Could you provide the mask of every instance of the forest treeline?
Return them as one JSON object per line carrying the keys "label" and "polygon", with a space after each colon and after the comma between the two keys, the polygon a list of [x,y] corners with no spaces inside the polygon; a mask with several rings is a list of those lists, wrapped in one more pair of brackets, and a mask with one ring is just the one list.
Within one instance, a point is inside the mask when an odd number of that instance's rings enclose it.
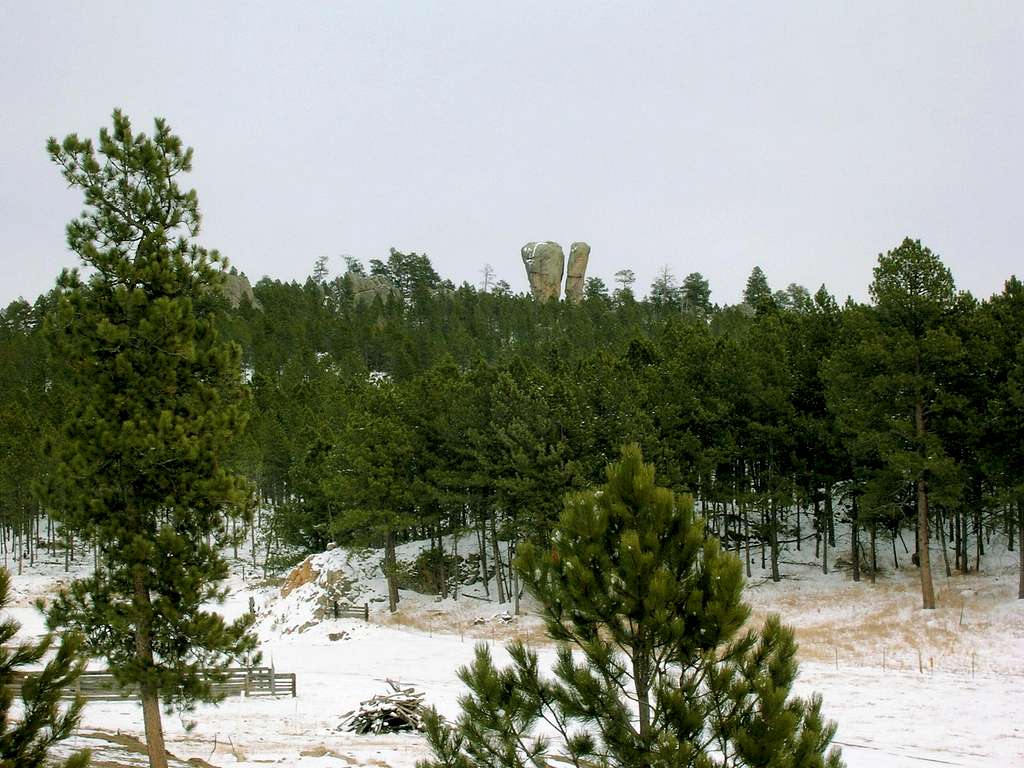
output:
{"label": "forest treeline", "polygon": [[[666,486],[691,493],[724,545],[761,560],[777,580],[781,545],[814,548],[825,568],[840,555],[855,573],[874,576],[876,553],[884,546],[906,568],[921,564],[924,607],[934,606],[927,549],[918,544],[921,534],[940,545],[945,572],[975,570],[993,539],[1024,551],[1024,288],[1015,277],[987,301],[956,290],[952,274],[926,246],[908,239],[878,259],[866,303],[839,302],[823,287],[813,294],[798,285],[774,292],[759,267],[749,276],[742,304],[718,307],[703,276],[693,272],[678,285],[666,267],[644,298],[634,295],[632,273],[623,269],[613,290],[591,277],[582,302],[539,302],[511,291],[488,270],[484,288],[443,280],[425,255],[399,253],[349,269],[384,277],[398,289],[386,300],[357,300],[349,276],[331,276],[321,259],[303,284],[264,279],[253,287],[256,302],[220,308],[220,334],[240,344],[251,400],[248,427],[234,443],[231,462],[255,488],[253,539],[272,556],[286,547],[317,551],[331,541],[384,546],[394,602],[397,598],[395,544],[411,537],[436,541],[435,563],[442,573],[453,559],[439,548],[447,533],[474,535],[503,602],[520,591],[503,542],[548,541],[567,491],[594,484],[625,443],[638,443]],[[0,518],[5,557],[33,559],[41,542],[76,557],[74,532],[56,530],[37,493],[51,467],[49,456],[72,392],[47,341],[46,321],[57,296],[51,292],[33,303],[17,300],[0,313]],[[835,551],[836,526],[848,526],[850,547]]]}

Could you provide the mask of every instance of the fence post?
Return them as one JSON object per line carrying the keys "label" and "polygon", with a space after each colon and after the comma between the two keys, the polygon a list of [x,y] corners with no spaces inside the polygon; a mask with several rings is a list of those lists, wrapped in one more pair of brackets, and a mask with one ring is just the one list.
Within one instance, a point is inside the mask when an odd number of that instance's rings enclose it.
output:
{"label": "fence post", "polygon": [[364,621],[368,623],[368,603],[364,603],[363,610],[363,617]]}

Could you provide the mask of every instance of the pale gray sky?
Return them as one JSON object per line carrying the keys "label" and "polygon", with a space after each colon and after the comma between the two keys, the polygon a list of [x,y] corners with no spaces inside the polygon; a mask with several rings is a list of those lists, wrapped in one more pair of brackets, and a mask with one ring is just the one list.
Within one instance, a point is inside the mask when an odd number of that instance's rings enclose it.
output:
{"label": "pale gray sky", "polygon": [[643,292],[663,264],[679,277],[700,270],[710,281],[715,302],[735,302],[753,265],[762,265],[774,289],[796,282],[864,299],[876,256],[910,233],[942,255],[961,287],[988,297],[1020,266],[1024,160],[1024,2],[691,3],[445,2],[20,2],[0,0],[0,265],[0,307],[20,294],[32,300],[75,260],[64,244],[63,226],[81,207],[80,193],[68,191],[43,150],[46,137],[73,132],[94,137],[115,106],[123,107],[138,130],[151,131],[153,115],[162,115],[196,152],[192,178],[204,216],[203,244],[218,248],[252,278],[304,279],[318,256],[328,255],[333,273],[343,270],[340,254],[383,259],[389,247],[428,253],[441,275],[478,284],[485,261],[518,290],[527,288],[518,249],[528,240],[590,241],[591,272],[610,281],[615,270],[632,266]]}

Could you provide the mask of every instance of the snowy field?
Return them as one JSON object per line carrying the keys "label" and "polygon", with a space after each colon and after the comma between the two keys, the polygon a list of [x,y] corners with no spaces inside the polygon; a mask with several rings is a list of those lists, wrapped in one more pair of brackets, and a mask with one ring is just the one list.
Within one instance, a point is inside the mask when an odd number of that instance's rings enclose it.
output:
{"label": "snowy field", "polygon": [[[934,612],[921,612],[917,569],[894,571],[888,558],[876,584],[851,582],[846,571],[822,575],[806,551],[786,553],[781,584],[767,582],[757,555],[746,594],[757,622],[772,611],[797,628],[802,660],[797,694],[822,693],[826,715],[839,723],[837,738],[850,768],[891,768],[921,766],[1024,766],[1024,601],[1016,600],[1016,552],[988,554],[981,575],[946,577],[935,567],[939,607]],[[247,608],[250,595],[256,600],[263,663],[297,675],[297,698],[233,698],[186,714],[165,716],[168,748],[179,760],[175,765],[328,767],[365,765],[410,768],[427,753],[419,735],[360,736],[337,730],[343,715],[374,695],[388,692],[387,678],[415,687],[445,715],[455,716],[462,687],[454,671],[470,659],[475,642],[491,643],[500,662],[503,640],[517,635],[538,648],[543,658],[553,656],[529,601],[523,603],[524,614],[507,624],[499,616],[511,607],[488,602],[478,584],[457,600],[437,601],[431,597],[403,591],[399,613],[387,614],[377,552],[349,553],[339,548],[312,558],[313,579],[282,598],[279,588],[251,579],[251,568],[236,562],[230,598],[221,610],[231,618]],[[108,766],[144,765],[141,708],[131,702],[91,702],[86,707],[77,744],[93,748],[95,761]],[[42,563],[32,572],[13,577],[12,612],[27,636],[42,632],[42,621],[30,603],[68,578],[58,563]],[[371,604],[370,622],[316,617],[318,601],[340,578],[356,602]],[[400,547],[399,558],[412,559],[421,544]]]}

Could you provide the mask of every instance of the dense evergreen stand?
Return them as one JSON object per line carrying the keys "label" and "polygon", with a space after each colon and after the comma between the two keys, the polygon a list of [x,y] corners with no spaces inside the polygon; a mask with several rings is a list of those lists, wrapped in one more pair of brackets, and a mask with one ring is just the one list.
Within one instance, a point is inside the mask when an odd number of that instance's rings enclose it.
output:
{"label": "dense evergreen stand", "polygon": [[[987,302],[956,292],[938,257],[913,240],[880,257],[872,304],[837,303],[824,287],[812,294],[798,286],[766,291],[763,273],[751,275],[748,304],[709,306],[706,281],[693,272],[679,289],[667,273],[656,297],[612,296],[593,278],[581,304],[545,303],[512,294],[498,281],[488,293],[442,281],[423,255],[398,253],[370,265],[374,274],[399,286],[386,302],[354,299],[348,275],[332,278],[324,260],[302,286],[265,279],[254,286],[255,300],[218,315],[219,330],[242,345],[255,405],[250,430],[232,443],[225,462],[254,481],[260,492],[252,564],[281,562],[293,546],[319,550],[330,540],[382,546],[420,536],[435,541],[434,561],[443,569],[442,533],[473,535],[484,548],[480,572],[498,573],[496,598],[520,593],[498,541],[548,536],[562,495],[595,474],[623,439],[640,442],[672,489],[693,491],[714,533],[752,564],[762,558],[775,579],[782,548],[812,544],[824,570],[844,566],[873,580],[880,551],[899,569],[921,562],[922,538],[943,548],[942,567],[968,574],[983,567],[985,550],[997,541],[1019,551],[1022,482],[1020,398],[1023,295],[1015,278]],[[53,468],[42,447],[77,399],[63,356],[45,353],[39,329],[60,297],[55,292],[32,303],[14,302],[0,316],[0,551],[12,568],[36,560],[38,543],[64,548],[65,564],[93,554],[80,535],[54,522],[23,478],[46,479]],[[416,467],[388,499],[354,477],[355,461],[372,454],[374,466]],[[358,424],[372,421],[393,433],[371,447]],[[850,546],[834,552],[837,527],[848,526]],[[916,294],[927,270],[935,274],[929,290]],[[928,512],[927,537],[918,522],[924,509]],[[923,603],[929,568],[921,570]],[[447,588],[441,570],[432,581]]]}

